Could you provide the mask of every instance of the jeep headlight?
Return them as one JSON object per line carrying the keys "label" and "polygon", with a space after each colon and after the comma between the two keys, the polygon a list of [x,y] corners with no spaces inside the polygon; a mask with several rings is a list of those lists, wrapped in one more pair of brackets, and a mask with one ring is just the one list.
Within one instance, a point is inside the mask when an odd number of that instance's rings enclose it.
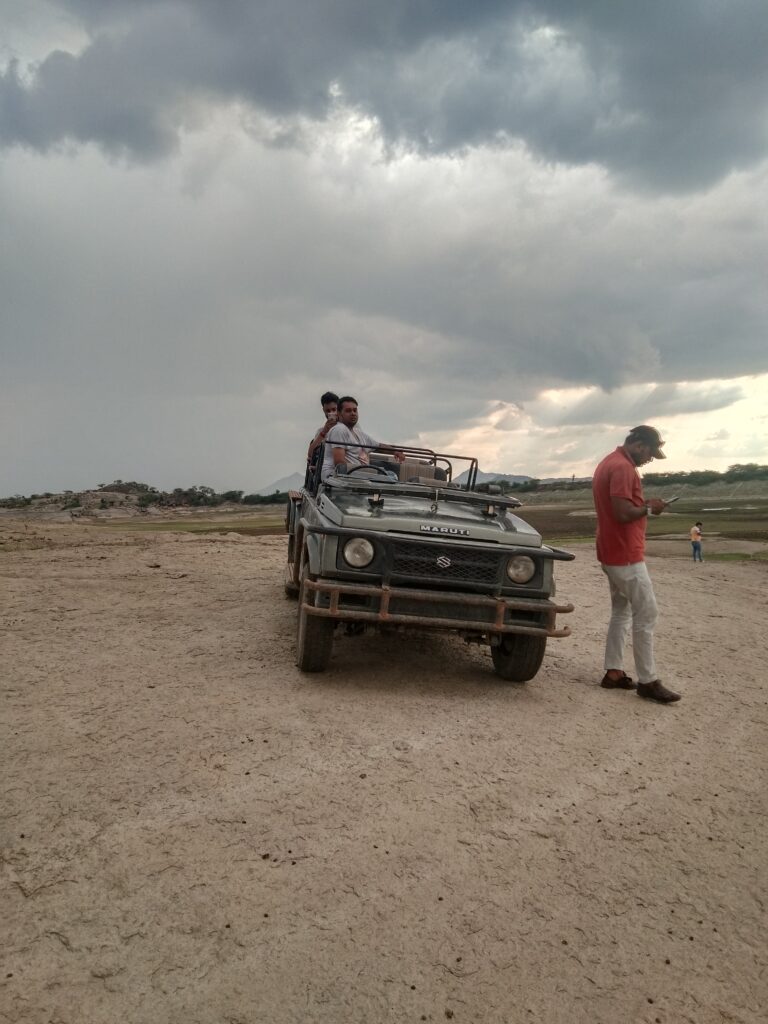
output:
{"label": "jeep headlight", "polygon": [[509,559],[506,569],[507,575],[511,581],[517,584],[524,584],[530,581],[533,577],[536,571],[536,566],[534,561],[530,557],[523,555],[514,555]]}
{"label": "jeep headlight", "polygon": [[343,547],[342,552],[345,561],[351,566],[355,568],[362,568],[370,564],[374,557],[375,551],[373,545],[369,540],[362,538],[353,538],[345,543]]}

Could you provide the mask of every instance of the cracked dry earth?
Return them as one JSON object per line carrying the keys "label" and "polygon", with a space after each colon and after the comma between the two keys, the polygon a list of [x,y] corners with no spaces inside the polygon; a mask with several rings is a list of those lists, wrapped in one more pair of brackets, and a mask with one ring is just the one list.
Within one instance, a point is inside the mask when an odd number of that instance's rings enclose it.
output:
{"label": "cracked dry earth", "polygon": [[577,561],[559,568],[559,598],[574,600],[573,638],[551,642],[542,671],[527,687],[504,684],[492,675],[488,653],[449,637],[342,637],[327,675],[303,677],[294,666],[295,605],[282,596],[285,539],[118,533],[94,526],[30,527],[2,524],[2,870],[0,1020],[20,1024],[215,1024],[416,1022],[577,1024],[763,1022],[766,1018],[766,799],[765,564],[690,564],[680,557],[649,558],[663,615],[657,639],[665,680],[685,693],[678,707],[662,707],[598,687],[608,592],[589,546],[578,546]]}

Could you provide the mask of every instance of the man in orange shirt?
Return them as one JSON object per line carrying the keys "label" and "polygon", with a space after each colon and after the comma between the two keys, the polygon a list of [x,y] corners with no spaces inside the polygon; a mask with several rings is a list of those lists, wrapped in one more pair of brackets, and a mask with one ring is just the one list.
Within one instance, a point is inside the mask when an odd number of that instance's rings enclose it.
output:
{"label": "man in orange shirt", "polygon": [[605,649],[605,675],[600,685],[606,688],[635,689],[635,684],[622,667],[627,636],[632,629],[634,660],[638,672],[637,695],[662,703],[679,701],[680,695],[666,688],[657,677],[653,647],[653,633],[658,614],[654,591],[644,558],[645,548],[646,519],[649,514],[660,515],[667,504],[658,498],[644,500],[638,467],[665,456],[662,450],[664,442],[656,429],[646,424],[632,429],[622,445],[601,461],[594,473],[592,486],[597,519],[596,554],[609,581],[612,609]]}

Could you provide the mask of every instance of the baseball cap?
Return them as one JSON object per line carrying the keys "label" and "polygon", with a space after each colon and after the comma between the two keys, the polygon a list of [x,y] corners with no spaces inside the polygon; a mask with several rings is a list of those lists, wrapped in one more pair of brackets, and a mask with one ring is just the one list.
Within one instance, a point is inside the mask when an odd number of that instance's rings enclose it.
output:
{"label": "baseball cap", "polygon": [[648,425],[640,425],[631,429],[630,433],[627,439],[627,443],[639,442],[643,444],[647,445],[651,448],[653,458],[658,459],[667,458],[662,450],[665,443],[660,434],[656,429]]}

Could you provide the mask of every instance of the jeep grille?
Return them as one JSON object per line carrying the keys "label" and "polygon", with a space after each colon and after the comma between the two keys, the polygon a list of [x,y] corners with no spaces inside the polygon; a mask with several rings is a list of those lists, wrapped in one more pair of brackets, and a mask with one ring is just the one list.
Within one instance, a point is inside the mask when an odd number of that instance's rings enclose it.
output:
{"label": "jeep grille", "polygon": [[[479,549],[470,549],[434,544],[395,544],[392,553],[392,575],[420,579],[425,577],[436,579],[472,583],[495,584],[499,578],[500,566],[500,557],[498,552]],[[444,564],[446,560],[450,561],[449,566]]]}

